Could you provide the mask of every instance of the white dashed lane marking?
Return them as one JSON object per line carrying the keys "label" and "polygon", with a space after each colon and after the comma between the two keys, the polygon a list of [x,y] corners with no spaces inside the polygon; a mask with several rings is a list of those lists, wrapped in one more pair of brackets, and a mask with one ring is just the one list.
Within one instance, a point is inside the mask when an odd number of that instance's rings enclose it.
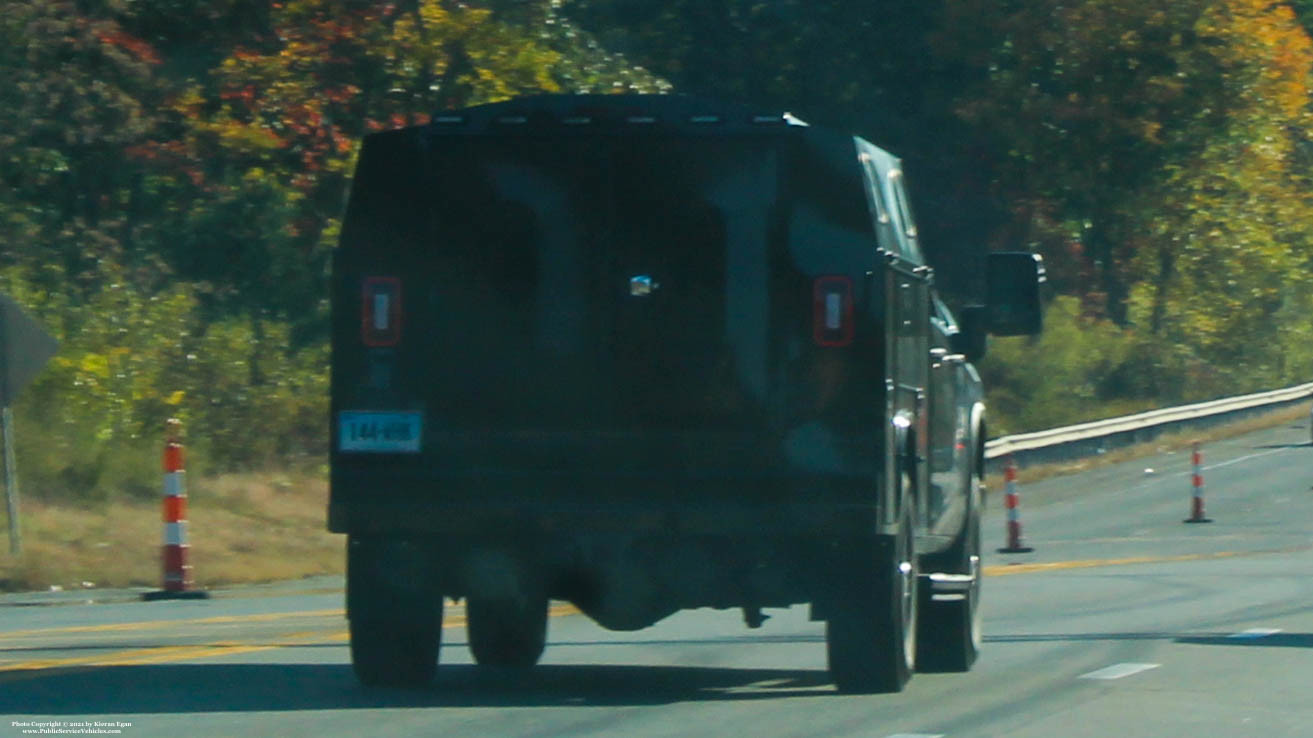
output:
{"label": "white dashed lane marking", "polygon": [[1081,675],[1080,679],[1110,680],[1119,679],[1158,667],[1160,664],[1134,663],[1119,663],[1111,666]]}
{"label": "white dashed lane marking", "polygon": [[914,734],[900,733],[888,736],[885,738],[944,738],[944,734]]}
{"label": "white dashed lane marking", "polygon": [[1227,638],[1240,639],[1253,639],[1266,637],[1281,632],[1281,629],[1275,628],[1251,628],[1241,632],[1232,634]]}

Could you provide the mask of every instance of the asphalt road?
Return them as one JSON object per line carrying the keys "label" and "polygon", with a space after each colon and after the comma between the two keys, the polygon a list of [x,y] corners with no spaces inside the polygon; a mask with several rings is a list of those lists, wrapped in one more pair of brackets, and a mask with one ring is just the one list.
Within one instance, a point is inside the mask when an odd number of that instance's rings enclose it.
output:
{"label": "asphalt road", "polygon": [[448,608],[439,678],[427,691],[363,690],[350,674],[339,579],[217,592],[207,601],[141,603],[122,592],[0,597],[0,738],[53,727],[64,735],[186,736],[864,736],[1006,736],[1013,738],[1064,736],[1313,736],[1313,495],[1313,451],[1306,427],[1286,427],[1204,447],[1206,511],[1213,524],[1191,525],[1188,450],[1039,483],[1020,482],[1024,534],[1034,553],[1004,556],[1001,494],[994,490],[986,519],[985,647],[976,669],[965,675],[920,674],[897,695],[840,696],[827,681],[822,624],[808,622],[805,608],[775,611],[761,630],[747,631],[736,612],[688,611],[635,634],[608,632],[562,607],[550,622],[549,645],[540,667],[522,674],[472,667],[459,608]]}

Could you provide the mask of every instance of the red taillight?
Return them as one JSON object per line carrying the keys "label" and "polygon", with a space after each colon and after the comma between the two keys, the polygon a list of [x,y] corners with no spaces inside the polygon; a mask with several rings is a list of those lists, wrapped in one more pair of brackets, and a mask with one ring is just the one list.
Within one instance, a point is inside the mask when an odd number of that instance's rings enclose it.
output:
{"label": "red taillight", "polygon": [[827,347],[838,347],[847,346],[852,343],[854,331],[852,280],[845,276],[823,276],[815,279],[813,293],[814,302],[813,313],[813,337],[817,345]]}
{"label": "red taillight", "polygon": [[365,345],[377,347],[395,345],[400,341],[403,317],[401,283],[397,277],[369,277],[364,280],[362,295],[362,340]]}

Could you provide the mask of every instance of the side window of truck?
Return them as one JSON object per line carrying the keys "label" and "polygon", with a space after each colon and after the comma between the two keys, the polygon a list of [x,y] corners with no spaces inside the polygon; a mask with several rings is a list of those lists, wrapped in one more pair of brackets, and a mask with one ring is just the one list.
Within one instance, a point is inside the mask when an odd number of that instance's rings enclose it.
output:
{"label": "side window of truck", "polygon": [[909,259],[909,255],[903,245],[905,239],[901,235],[902,226],[898,221],[896,212],[890,207],[890,192],[886,180],[885,173],[896,167],[896,160],[864,141],[858,140],[859,160],[864,172],[868,206],[879,244],[883,247],[899,255],[904,259]]}
{"label": "side window of truck", "polygon": [[867,182],[867,192],[870,206],[878,228],[887,228],[893,224],[880,185],[881,179],[880,172],[873,158],[868,153],[862,153],[860,159],[865,171]]}
{"label": "side window of truck", "polygon": [[903,175],[900,169],[890,169],[887,174],[889,189],[892,195],[893,207],[896,225],[899,231],[899,241],[905,258],[918,265],[926,263],[919,248],[918,233],[907,196],[904,187]]}

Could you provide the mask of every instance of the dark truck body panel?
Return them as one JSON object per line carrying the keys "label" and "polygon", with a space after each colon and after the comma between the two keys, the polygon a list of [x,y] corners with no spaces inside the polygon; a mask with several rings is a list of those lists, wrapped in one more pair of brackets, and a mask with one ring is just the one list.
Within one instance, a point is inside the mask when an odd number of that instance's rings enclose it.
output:
{"label": "dark truck body panel", "polygon": [[736,107],[676,96],[547,96],[441,114],[431,124],[366,137],[333,270],[332,435],[329,528],[349,535],[348,615],[356,622],[387,617],[379,590],[420,604],[434,597],[469,597],[472,604],[521,601],[526,593],[570,600],[607,628],[639,629],[683,607],[742,607],[750,625],[760,624],[759,607],[812,602],[817,617],[844,604],[856,576],[915,534],[915,554],[928,563],[962,549],[973,516],[984,418],[975,370],[949,349],[960,329],[932,293],[932,273],[921,257],[897,159],[861,139]]}
{"label": "dark truck body panel", "polygon": [[[857,302],[868,303],[881,284],[861,280],[878,259],[859,171],[833,159],[836,148],[852,154],[852,139],[801,127],[598,131],[458,129],[416,128],[370,137],[363,151],[335,269],[335,327],[333,410],[419,410],[424,418],[424,443],[416,454],[345,454],[334,446],[332,528],[341,532],[376,528],[376,518],[403,519],[407,528],[448,530],[459,523],[438,515],[393,514],[388,508],[517,504],[547,508],[647,507],[678,514],[695,498],[704,506],[719,498],[736,508],[796,504],[849,505],[872,512],[883,461],[883,383],[836,380],[880,364],[878,314],[857,310],[852,346],[821,348],[812,342],[812,280],[823,274],[854,275]],[[361,347],[358,312],[360,280],[371,275],[399,275],[404,285],[404,335],[396,347]],[[628,278],[649,274],[659,286],[645,299],[628,294]],[[536,484],[551,493],[525,495]]]}

